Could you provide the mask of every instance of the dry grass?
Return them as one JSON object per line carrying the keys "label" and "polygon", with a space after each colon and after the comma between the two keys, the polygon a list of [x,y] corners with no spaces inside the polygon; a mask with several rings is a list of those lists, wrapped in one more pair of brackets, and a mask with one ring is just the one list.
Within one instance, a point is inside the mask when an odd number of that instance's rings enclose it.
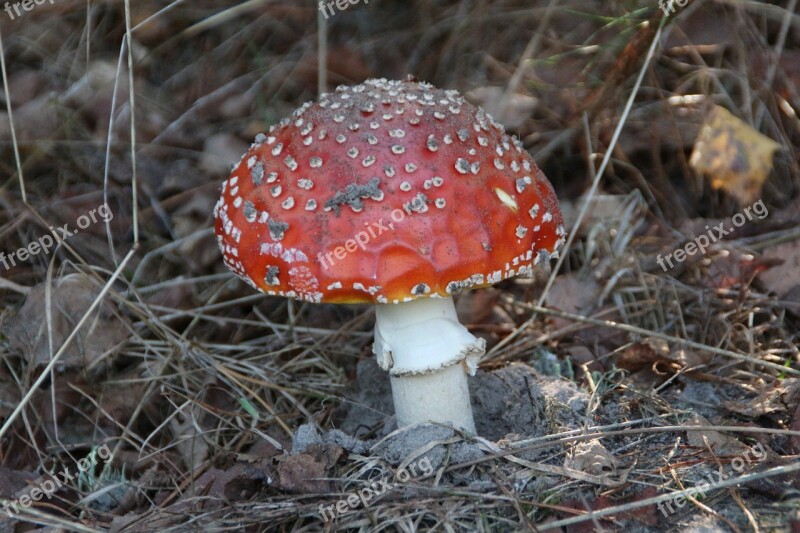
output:
{"label": "dry grass", "polygon": [[[27,493],[44,471],[71,468],[94,447],[106,442],[113,451],[113,463],[12,518],[0,513],[0,530],[139,531],[246,530],[485,531],[617,529],[666,530],[692,523],[736,530],[787,530],[800,524],[797,477],[800,442],[797,293],[779,296],[759,275],[772,265],[762,254],[778,244],[797,241],[800,127],[800,25],[795,0],[778,3],[693,0],[667,24],[655,2],[383,1],[360,3],[334,15],[324,33],[312,2],[250,0],[233,7],[226,2],[85,2],[56,0],[13,20],[0,11],[4,115],[0,121],[0,250],[8,254],[107,201],[114,219],[90,226],[54,249],[0,271],[0,417],[0,497],[7,502]],[[370,307],[311,305],[257,295],[224,270],[212,235],[212,207],[229,161],[250,138],[328,85],[357,82],[369,77],[403,78],[408,73],[447,88],[501,87],[500,100],[516,106],[514,94],[537,98],[537,106],[514,128],[575,215],[568,248],[548,279],[515,280],[490,291],[489,303],[467,294],[458,305],[490,347],[481,368],[492,371],[514,361],[545,369],[574,381],[589,399],[580,428],[562,428],[546,436],[516,435],[499,442],[456,436],[441,446],[451,452],[464,441],[483,453],[481,460],[444,461],[433,476],[416,478],[397,490],[323,525],[318,509],[400,468],[372,449],[333,458],[324,477],[303,488],[280,467],[298,426],[310,422],[325,430],[340,425],[355,397],[350,390],[358,362],[370,356],[373,319]],[[699,125],[712,103],[723,105],[783,146],[762,195],[771,217],[744,227],[704,257],[662,272],[655,255],[676,249],[694,227],[731,217],[741,206],[692,172],[687,160]],[[656,507],[738,457],[735,444],[769,448],[768,458],[665,519]],[[579,442],[600,441],[617,462],[611,470],[565,468]],[[599,219],[592,199],[601,194],[616,196],[614,216]],[[329,60],[320,66],[317,52],[323,44]],[[369,427],[364,435],[383,436],[379,427]]]}

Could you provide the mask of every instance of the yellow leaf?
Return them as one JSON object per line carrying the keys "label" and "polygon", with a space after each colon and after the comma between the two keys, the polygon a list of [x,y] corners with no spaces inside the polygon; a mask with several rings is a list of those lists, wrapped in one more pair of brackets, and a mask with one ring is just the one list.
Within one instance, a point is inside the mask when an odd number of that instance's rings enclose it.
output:
{"label": "yellow leaf", "polygon": [[752,203],[760,197],[763,185],[773,167],[773,154],[781,145],[760,133],[722,107],[714,106],[702,128],[695,143],[689,162],[690,166],[697,172],[708,177],[714,190],[722,189],[745,205]]}

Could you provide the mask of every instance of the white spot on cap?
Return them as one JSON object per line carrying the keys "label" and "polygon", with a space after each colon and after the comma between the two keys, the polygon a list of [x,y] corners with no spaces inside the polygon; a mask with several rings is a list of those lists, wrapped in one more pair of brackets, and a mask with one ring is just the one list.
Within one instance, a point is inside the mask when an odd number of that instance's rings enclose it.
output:
{"label": "white spot on cap", "polygon": [[280,154],[283,148],[283,144],[281,143],[276,144],[272,149],[272,155],[275,156],[281,155]]}
{"label": "white spot on cap", "polygon": [[458,158],[455,164],[455,169],[461,174],[467,174],[470,170],[470,165],[468,161],[462,158]]}
{"label": "white spot on cap", "polygon": [[524,238],[528,231],[524,226],[520,225],[516,228],[516,236],[521,239]]}
{"label": "white spot on cap", "polygon": [[523,178],[519,179],[516,180],[516,188],[519,193],[522,193],[527,187],[527,186],[531,184],[531,179],[528,175]]}
{"label": "white spot on cap", "polygon": [[432,152],[436,152],[438,149],[438,145],[436,142],[434,135],[430,134],[427,140],[427,148]]}
{"label": "white spot on cap", "polygon": [[310,158],[309,163],[312,168],[317,168],[321,167],[323,162],[321,158],[316,156]]}
{"label": "white spot on cap", "polygon": [[407,192],[411,190],[411,188],[412,188],[410,183],[406,181],[404,181],[399,186],[401,190]]}
{"label": "white spot on cap", "polygon": [[411,289],[411,293],[415,295],[421,295],[430,293],[430,286],[425,283],[420,283],[415,286]]}
{"label": "white spot on cap", "polygon": [[306,204],[305,209],[307,211],[313,211],[315,210],[317,206],[317,202],[313,199],[309,199]]}
{"label": "white spot on cap", "polygon": [[435,203],[435,206],[440,209],[444,208],[446,205],[446,200],[443,198],[437,198],[434,203]]}
{"label": "white spot on cap", "polygon": [[255,221],[257,213],[255,206],[251,201],[245,201],[244,204],[243,213],[247,221],[251,223]]}

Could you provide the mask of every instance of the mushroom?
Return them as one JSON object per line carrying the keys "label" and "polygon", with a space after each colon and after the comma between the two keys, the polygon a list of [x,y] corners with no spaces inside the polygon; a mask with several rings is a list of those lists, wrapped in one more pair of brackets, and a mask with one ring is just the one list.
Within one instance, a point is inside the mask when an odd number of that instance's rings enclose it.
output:
{"label": "mushroom", "polygon": [[475,432],[467,381],[485,350],[485,340],[476,338],[458,321],[452,296],[466,289],[484,287],[520,274],[530,274],[537,264],[548,261],[566,238],[554,189],[521,144],[482,110],[469,103],[456,91],[439,89],[423,82],[374,79],[355,86],[344,86],[296,109],[291,117],[270,128],[269,134],[260,134],[224,183],[215,211],[217,238],[226,266],[252,287],[267,294],[318,303],[372,303],[376,305],[375,343],[373,349],[382,368],[389,371],[398,427],[432,421]]}

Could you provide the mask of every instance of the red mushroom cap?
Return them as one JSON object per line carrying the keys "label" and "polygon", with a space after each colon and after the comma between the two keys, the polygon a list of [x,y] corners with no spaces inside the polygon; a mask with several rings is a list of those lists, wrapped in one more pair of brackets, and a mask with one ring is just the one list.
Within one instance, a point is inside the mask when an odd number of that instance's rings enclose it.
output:
{"label": "red mushroom cap", "polygon": [[222,194],[214,210],[218,242],[227,266],[253,287],[266,293],[317,302],[352,303],[398,303],[420,297],[446,297],[468,288],[491,285],[509,277],[529,272],[540,260],[547,259],[565,239],[562,217],[552,186],[516,138],[511,139],[487,113],[464,100],[456,91],[445,91],[424,83],[379,79],[323,94],[316,103],[305,104],[265,135],[259,135],[222,187]]}

